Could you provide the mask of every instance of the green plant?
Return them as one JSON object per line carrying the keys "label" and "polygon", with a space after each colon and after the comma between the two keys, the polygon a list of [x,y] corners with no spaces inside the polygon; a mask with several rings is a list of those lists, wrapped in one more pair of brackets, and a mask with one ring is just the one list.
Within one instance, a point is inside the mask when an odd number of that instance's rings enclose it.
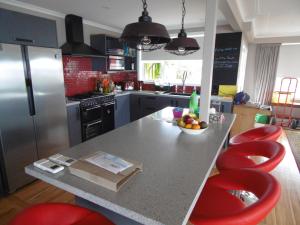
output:
{"label": "green plant", "polygon": [[154,80],[160,78],[161,74],[161,64],[159,63],[145,63],[144,66],[144,68],[147,79],[152,80]]}

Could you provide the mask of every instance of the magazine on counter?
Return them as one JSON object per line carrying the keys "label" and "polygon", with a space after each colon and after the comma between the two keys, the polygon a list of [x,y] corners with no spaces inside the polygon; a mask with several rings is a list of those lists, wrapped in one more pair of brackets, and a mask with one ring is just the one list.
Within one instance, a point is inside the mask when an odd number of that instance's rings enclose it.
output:
{"label": "magazine on counter", "polygon": [[102,168],[115,174],[117,174],[133,166],[133,164],[117,156],[112,155],[104,152],[99,152],[96,154],[92,155],[92,156],[85,159],[88,162],[92,164]]}

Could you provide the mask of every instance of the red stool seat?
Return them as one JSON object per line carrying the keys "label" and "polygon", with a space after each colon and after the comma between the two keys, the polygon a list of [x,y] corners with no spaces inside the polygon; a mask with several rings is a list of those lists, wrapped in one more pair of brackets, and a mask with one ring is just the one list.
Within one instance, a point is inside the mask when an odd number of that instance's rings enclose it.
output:
{"label": "red stool seat", "polygon": [[17,215],[8,225],[115,225],[105,217],[100,214],[84,208],[69,204],[59,203],[48,203],[46,204],[41,204],[35,205],[26,209]]}
{"label": "red stool seat", "polygon": [[282,132],[282,128],[278,126],[271,125],[267,125],[262,127],[251,129],[235,136],[230,139],[230,145],[234,145],[246,142],[257,140],[271,140],[275,141],[281,136]]}
{"label": "red stool seat", "polygon": [[[262,221],[273,208],[279,200],[281,189],[279,184],[273,176],[267,173],[261,171],[249,169],[242,169],[240,170],[235,170],[225,171],[208,179],[198,201],[197,202],[190,218],[190,222],[195,225],[254,225]],[[230,193],[231,190],[243,190],[254,193],[258,199],[256,202],[248,206],[239,198]]]}
{"label": "red stool seat", "polygon": [[[249,168],[258,169],[262,170],[266,172],[270,172],[272,170],[281,162],[284,157],[285,153],[285,149],[283,145],[277,142],[273,141],[252,141],[237,145],[231,146],[224,152],[220,154],[216,162],[216,165],[219,171],[229,170],[230,169],[236,169]],[[263,156],[269,159],[261,163],[256,163],[247,156]]]}

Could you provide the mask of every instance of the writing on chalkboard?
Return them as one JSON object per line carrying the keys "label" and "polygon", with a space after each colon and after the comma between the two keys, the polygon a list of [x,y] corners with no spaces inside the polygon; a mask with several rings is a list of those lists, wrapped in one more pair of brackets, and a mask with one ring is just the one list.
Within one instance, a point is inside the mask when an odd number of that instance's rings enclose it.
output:
{"label": "writing on chalkboard", "polygon": [[239,61],[239,48],[233,47],[229,47],[225,48],[216,48],[215,51],[214,65],[214,69],[234,69],[238,67]]}
{"label": "writing on chalkboard", "polygon": [[236,85],[239,62],[242,32],[238,32],[236,33],[221,33],[216,35],[215,51],[214,62],[213,76],[212,87],[212,94],[219,94],[219,85]]}

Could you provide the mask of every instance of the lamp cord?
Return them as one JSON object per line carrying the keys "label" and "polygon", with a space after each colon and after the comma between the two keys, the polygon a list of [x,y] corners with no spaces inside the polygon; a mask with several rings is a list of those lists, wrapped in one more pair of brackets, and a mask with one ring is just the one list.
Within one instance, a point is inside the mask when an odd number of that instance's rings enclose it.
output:
{"label": "lamp cord", "polygon": [[147,4],[146,0],[142,0],[144,12],[145,11],[147,10]]}
{"label": "lamp cord", "polygon": [[186,14],[185,1],[186,0],[182,0],[182,29],[184,29],[184,19]]}

